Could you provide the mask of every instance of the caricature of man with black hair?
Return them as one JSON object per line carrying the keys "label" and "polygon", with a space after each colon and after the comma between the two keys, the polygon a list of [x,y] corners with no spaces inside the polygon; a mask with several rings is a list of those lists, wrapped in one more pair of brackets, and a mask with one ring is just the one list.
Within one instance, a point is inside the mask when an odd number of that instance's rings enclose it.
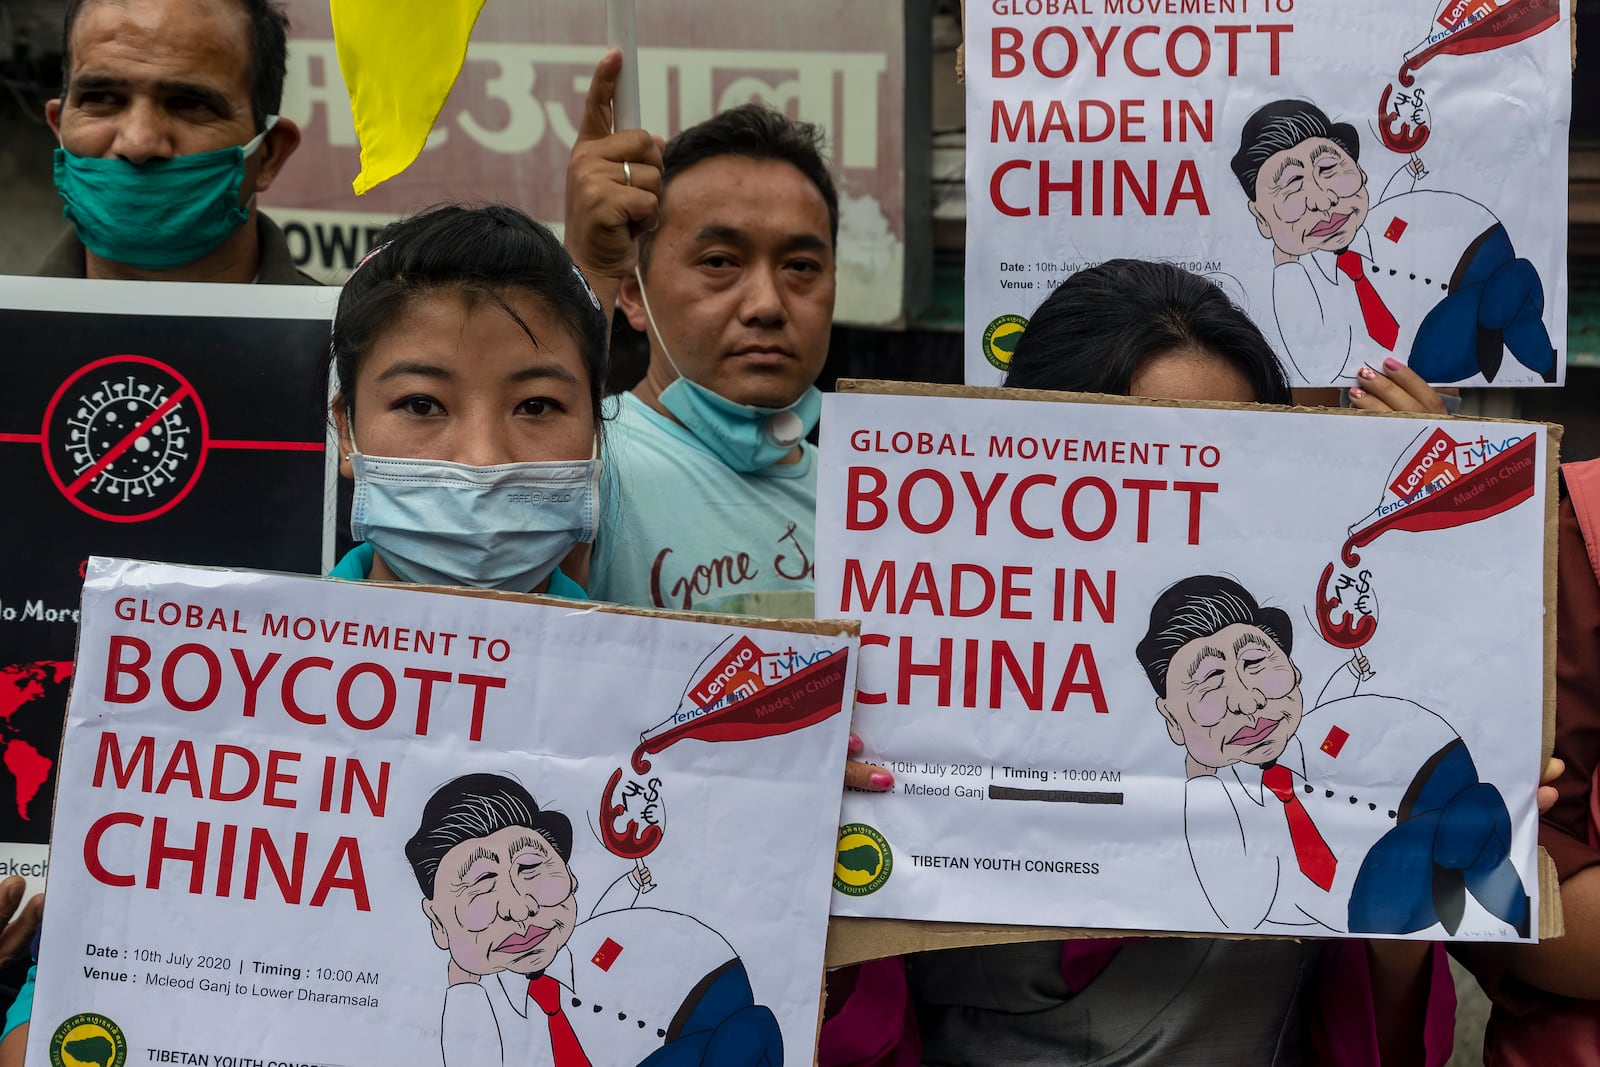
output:
{"label": "caricature of man with black hair", "polygon": [[1529,899],[1510,856],[1511,818],[1497,788],[1481,781],[1463,739],[1439,716],[1406,699],[1357,692],[1372,671],[1359,652],[1330,679],[1310,713],[1304,708],[1300,671],[1291,658],[1293,635],[1288,613],[1260,605],[1244,587],[1230,578],[1207,575],[1183,579],[1157,598],[1137,654],[1156,695],[1155,703],[1172,742],[1186,749],[1185,830],[1194,867],[1212,909],[1228,929],[1324,928],[1355,933],[1413,934],[1440,923],[1453,934],[1464,916],[1466,895],[1526,937],[1529,929]]}
{"label": "caricature of man with black hair", "polygon": [[1488,208],[1456,193],[1413,188],[1424,172],[1416,158],[1400,168],[1373,204],[1355,126],[1331,121],[1314,103],[1285,99],[1262,106],[1245,123],[1231,165],[1261,236],[1274,244],[1273,305],[1284,354],[1308,383],[1349,383],[1364,363],[1375,367],[1391,355],[1433,384],[1463,381],[1481,373],[1490,382],[1498,375],[1505,352],[1546,381],[1556,380],[1556,354],[1543,320],[1546,294],[1531,261],[1517,257],[1506,229]]}
{"label": "caricature of man with black hair", "polygon": [[455,778],[434,792],[405,851],[422,893],[421,906],[436,945],[450,955],[440,1038],[446,1067],[546,1064],[561,1067],[646,1064],[659,1067],[782,1067],[782,1038],[773,1012],[755,1003],[745,966],[723,937],[686,914],[633,906],[650,879],[648,870],[631,869],[610,886],[584,922],[577,922],[579,880],[570,867],[573,828],[565,814],[541,808],[523,785],[504,775],[479,773]]}

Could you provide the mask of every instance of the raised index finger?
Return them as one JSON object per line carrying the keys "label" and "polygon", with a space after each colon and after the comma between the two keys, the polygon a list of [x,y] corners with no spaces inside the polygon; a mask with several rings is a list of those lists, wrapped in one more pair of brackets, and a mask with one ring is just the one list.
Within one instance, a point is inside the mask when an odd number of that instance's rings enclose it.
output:
{"label": "raised index finger", "polygon": [[587,94],[583,114],[578,133],[578,142],[607,137],[612,133],[613,109],[613,100],[622,62],[620,49],[610,48],[596,66]]}

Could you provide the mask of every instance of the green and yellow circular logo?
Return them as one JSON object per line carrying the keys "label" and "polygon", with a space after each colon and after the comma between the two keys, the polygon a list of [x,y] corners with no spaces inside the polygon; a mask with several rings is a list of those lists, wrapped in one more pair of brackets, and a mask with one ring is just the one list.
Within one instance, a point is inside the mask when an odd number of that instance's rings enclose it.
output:
{"label": "green and yellow circular logo", "polygon": [[1012,314],[1004,314],[990,322],[984,332],[982,340],[982,351],[989,363],[1001,371],[1007,370],[1017,344],[1028,322],[1026,318]]}
{"label": "green and yellow circular logo", "polygon": [[881,888],[889,879],[893,866],[892,851],[888,842],[875,828],[863,823],[851,823],[840,827],[833,881],[835,890],[844,894],[857,897],[869,895]]}
{"label": "green and yellow circular logo", "polygon": [[123,1033],[116,1023],[99,1013],[80,1013],[69,1018],[55,1030],[48,1047],[51,1067],[122,1067],[128,1060],[127,1043]]}

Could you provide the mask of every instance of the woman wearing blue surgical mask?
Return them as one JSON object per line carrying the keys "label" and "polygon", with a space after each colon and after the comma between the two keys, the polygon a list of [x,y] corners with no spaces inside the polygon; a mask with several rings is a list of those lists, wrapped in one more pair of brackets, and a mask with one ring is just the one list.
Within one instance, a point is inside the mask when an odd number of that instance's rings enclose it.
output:
{"label": "woman wearing blue surgical mask", "polygon": [[[825,1067],[908,1067],[912,1064],[981,1063],[992,1067],[1162,1065],[1443,1065],[1450,1055],[1455,995],[1442,949],[1420,941],[1313,941],[1130,937],[971,947],[878,961],[831,973],[819,1061]],[[1081,270],[1064,281],[1033,314],[1011,360],[1006,386],[1187,401],[1289,404],[1290,387],[1277,358],[1257,326],[1213,282],[1169,264],[1123,259]],[[1437,394],[1403,366],[1361,374],[1358,407],[1443,413]],[[1170,874],[1176,882],[1195,877],[1187,866]],[[1554,790],[1541,790],[1541,808],[1555,801]]]}
{"label": "woman wearing blue surgical mask", "polygon": [[586,547],[595,534],[601,393],[606,361],[606,323],[599,304],[551,231],[511,207],[443,207],[391,224],[344,286],[332,332],[333,416],[340,436],[340,473],[356,481],[351,531],[361,543],[334,568],[333,577],[457,585],[585,599],[584,590],[559,565],[570,556],[586,571]]}

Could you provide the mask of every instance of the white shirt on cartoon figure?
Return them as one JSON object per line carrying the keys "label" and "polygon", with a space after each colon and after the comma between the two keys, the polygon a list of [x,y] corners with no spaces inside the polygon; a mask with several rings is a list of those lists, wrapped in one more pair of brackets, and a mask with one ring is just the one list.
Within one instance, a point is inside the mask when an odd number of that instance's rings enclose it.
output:
{"label": "white shirt on cartoon figure", "polygon": [[[1362,272],[1396,320],[1399,336],[1392,352],[1370,336],[1353,281],[1337,268],[1338,253],[1320,250],[1274,267],[1273,306],[1284,356],[1313,385],[1351,380],[1363,364],[1377,366],[1389,355],[1405,363],[1424,317],[1449,293],[1452,280],[1465,266],[1470,248],[1500,221],[1484,206],[1453,192],[1414,189],[1392,195],[1372,205],[1364,225],[1356,232],[1348,249],[1360,255]],[[1388,185],[1409,184],[1405,167]]]}
{"label": "white shirt on cartoon figure", "polygon": [[1429,759],[1459,736],[1439,715],[1403,698],[1357,693],[1360,682],[1348,663],[1333,676],[1277,762],[1291,772],[1296,796],[1338,862],[1330,890],[1323,890],[1301,871],[1290,836],[1285,803],[1263,785],[1261,767],[1239,762],[1186,783],[1185,829],[1194,868],[1210,905],[1227,929],[1316,932],[1316,927],[1347,932],[1349,894],[1368,850],[1395,825],[1405,794]]}
{"label": "white shirt on cartoon figure", "polygon": [[[593,1067],[633,1067],[662,1045],[684,1003],[705,977],[737,958],[731,947],[719,934],[687,915],[637,905],[639,887],[632,870],[609,886],[588,920],[578,924],[545,973],[562,985],[561,1009]],[[453,985],[447,990],[442,1021],[442,1046],[444,1067],[508,1067],[553,1065],[550,1020],[528,994],[529,976],[502,971],[478,982]]]}

